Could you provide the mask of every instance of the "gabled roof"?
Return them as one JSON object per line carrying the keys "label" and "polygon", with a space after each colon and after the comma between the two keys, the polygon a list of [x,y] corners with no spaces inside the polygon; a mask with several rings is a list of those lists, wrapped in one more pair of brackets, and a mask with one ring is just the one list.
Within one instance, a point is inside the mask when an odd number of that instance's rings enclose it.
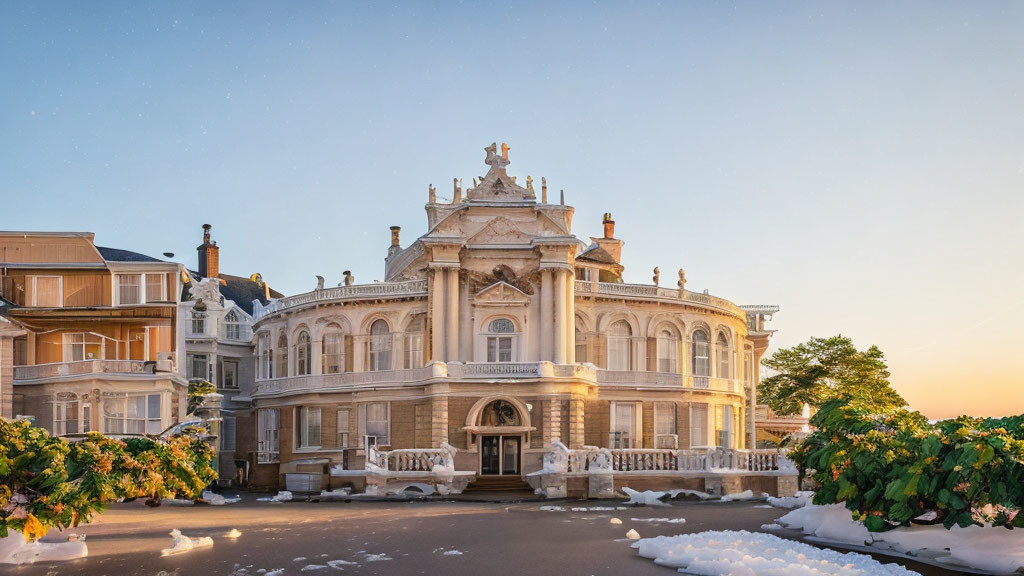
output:
{"label": "gabled roof", "polygon": [[96,246],[97,249],[104,260],[110,262],[166,262],[140,253],[127,250]]}
{"label": "gabled roof", "polygon": [[583,252],[576,256],[576,260],[580,260],[589,261],[602,264],[619,265],[612,256],[597,243],[593,243],[585,250]]}

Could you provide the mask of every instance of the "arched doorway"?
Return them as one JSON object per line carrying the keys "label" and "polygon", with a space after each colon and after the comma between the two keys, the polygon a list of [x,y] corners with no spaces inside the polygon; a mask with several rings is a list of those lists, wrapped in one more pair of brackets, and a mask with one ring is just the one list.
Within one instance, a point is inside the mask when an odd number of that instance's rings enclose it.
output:
{"label": "arched doorway", "polygon": [[480,400],[470,411],[466,428],[471,436],[476,436],[479,454],[479,475],[484,476],[518,476],[522,474],[522,453],[528,433],[534,429],[530,425],[530,417],[528,408],[516,399],[500,397],[491,397]]}

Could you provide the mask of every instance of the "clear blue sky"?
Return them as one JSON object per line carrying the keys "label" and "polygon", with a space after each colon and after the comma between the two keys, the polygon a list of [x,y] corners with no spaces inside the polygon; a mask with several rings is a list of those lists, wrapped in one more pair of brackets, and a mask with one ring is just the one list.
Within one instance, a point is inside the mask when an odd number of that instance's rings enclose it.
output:
{"label": "clear blue sky", "polygon": [[928,415],[1024,413],[1024,375],[1018,333],[1024,321],[1024,3],[581,3],[351,4],[6,2],[0,10],[0,229],[94,231],[97,243],[156,255],[170,250],[194,268],[202,223],[211,223],[222,250],[222,270],[237,274],[259,273],[285,294],[311,290],[319,273],[335,284],[349,268],[360,282],[382,278],[389,224],[403,226],[403,244],[422,234],[428,183],[449,197],[452,178],[481,175],[484,145],[505,140],[512,146],[510,173],[545,177],[576,209],[575,232],[582,237],[599,234],[601,213],[614,213],[630,281],[647,282],[655,264],[670,285],[678,267],[686,268],[690,285],[744,303],[778,303],[784,308],[774,322],[780,346],[842,332],[862,346],[877,343],[888,355],[897,389]]}

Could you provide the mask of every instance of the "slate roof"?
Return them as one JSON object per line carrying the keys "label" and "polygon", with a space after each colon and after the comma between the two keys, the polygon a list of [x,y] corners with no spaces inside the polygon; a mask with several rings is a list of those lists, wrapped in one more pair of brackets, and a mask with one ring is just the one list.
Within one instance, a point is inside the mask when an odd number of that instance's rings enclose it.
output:
{"label": "slate roof", "polygon": [[[230,300],[249,315],[253,315],[253,300],[258,300],[265,305],[270,302],[265,296],[264,288],[248,278],[226,274],[220,274],[219,279],[223,281],[219,289],[221,296],[226,300]],[[182,294],[182,302],[188,299],[188,287],[183,285]],[[283,294],[271,289],[270,294],[271,298],[282,298]],[[204,278],[195,271],[189,271],[191,276],[198,281]]]}
{"label": "slate roof", "polygon": [[583,252],[576,256],[576,260],[582,260],[605,264],[617,265],[613,257],[597,243],[593,243]]}
{"label": "slate roof", "polygon": [[164,261],[139,253],[131,251],[113,248],[96,246],[101,256],[105,261],[118,262],[164,262]]}

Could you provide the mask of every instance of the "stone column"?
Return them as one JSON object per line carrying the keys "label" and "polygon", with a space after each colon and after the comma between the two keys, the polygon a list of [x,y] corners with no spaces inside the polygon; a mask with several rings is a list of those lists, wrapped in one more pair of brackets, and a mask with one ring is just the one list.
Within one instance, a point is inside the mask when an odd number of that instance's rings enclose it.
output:
{"label": "stone column", "polygon": [[449,362],[459,360],[458,350],[459,334],[458,312],[459,308],[459,272],[458,268],[448,268],[447,273],[447,311],[446,309],[447,320],[445,328],[447,339],[447,345],[445,359]]}
{"label": "stone column", "polygon": [[431,446],[435,448],[439,448],[442,442],[448,442],[448,397],[435,397],[431,399]]}
{"label": "stone column", "polygon": [[433,268],[430,289],[431,317],[430,328],[431,332],[430,347],[430,359],[440,361],[444,360],[444,341],[443,337],[444,331],[444,319],[443,315],[444,293],[444,270],[440,268]]}
{"label": "stone column", "polygon": [[540,343],[541,348],[539,358],[542,360],[551,361],[553,357],[554,320],[553,315],[552,284],[552,271],[549,269],[542,269],[540,308],[541,310],[541,321],[540,330],[541,334]]}
{"label": "stone column", "polygon": [[314,375],[319,375],[323,373],[322,358],[323,344],[322,337],[311,341],[311,368],[310,373]]}
{"label": "stone column", "polygon": [[566,275],[564,270],[557,269],[553,272],[555,276],[554,300],[555,304],[554,317],[555,324],[554,337],[554,353],[552,361],[556,364],[566,364],[566,354],[565,349],[566,341],[565,332],[566,324],[565,311],[566,299],[565,295],[566,289]]}
{"label": "stone column", "polygon": [[566,288],[565,292],[566,296],[566,363],[570,364],[575,363],[575,310],[574,301],[575,295],[574,291],[575,285],[574,273],[570,270],[565,271],[566,279]]}
{"label": "stone column", "polygon": [[585,443],[584,410],[584,400],[582,396],[574,394],[570,397],[569,404],[569,430],[568,447],[571,449],[577,449],[582,447]]}

